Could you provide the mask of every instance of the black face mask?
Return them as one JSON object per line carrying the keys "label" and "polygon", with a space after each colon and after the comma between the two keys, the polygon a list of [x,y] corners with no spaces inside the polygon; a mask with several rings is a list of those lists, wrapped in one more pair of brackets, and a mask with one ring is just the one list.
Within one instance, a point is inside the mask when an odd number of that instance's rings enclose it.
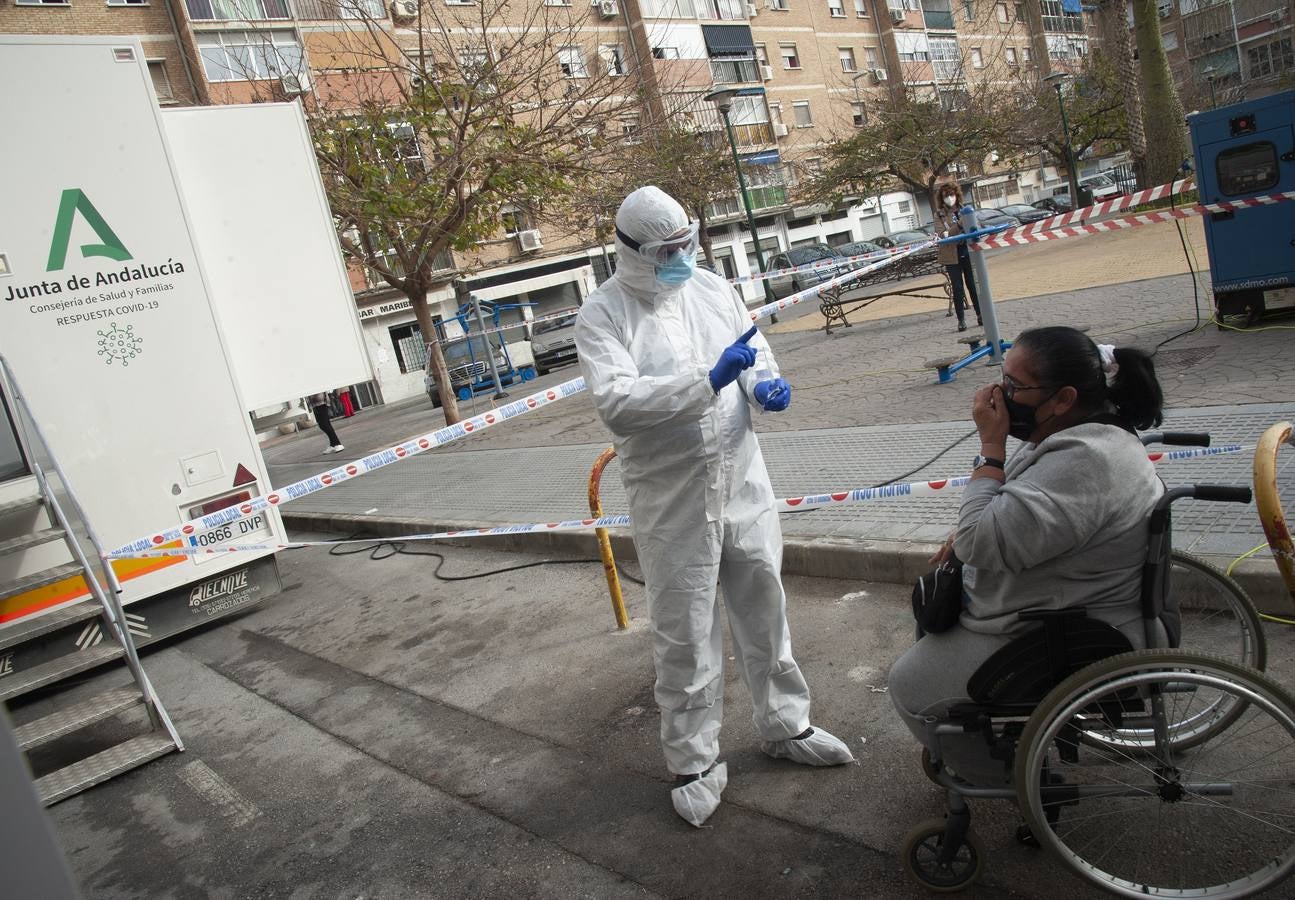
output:
{"label": "black face mask", "polygon": [[[1021,441],[1028,441],[1030,436],[1041,423],[1036,421],[1037,410],[1042,403],[1032,406],[1020,403],[1004,395],[1003,399],[1009,416],[1009,435]],[[1054,390],[1054,394],[1048,396],[1041,402],[1046,402],[1056,394]]]}

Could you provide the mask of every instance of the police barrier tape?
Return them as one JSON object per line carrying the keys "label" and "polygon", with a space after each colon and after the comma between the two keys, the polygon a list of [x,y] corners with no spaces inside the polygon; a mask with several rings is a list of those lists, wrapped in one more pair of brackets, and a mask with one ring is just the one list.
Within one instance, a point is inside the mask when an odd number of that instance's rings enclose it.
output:
{"label": "police barrier tape", "polygon": [[[182,523],[178,526],[149,536],[144,536],[104,554],[108,558],[122,558],[178,540],[195,540],[198,533],[252,516],[270,507],[277,507],[448,443],[584,391],[584,378],[580,377],[477,415],[453,425],[409,439],[355,461],[276,489],[265,495]],[[786,307],[810,299],[820,291],[874,269],[931,245],[923,243],[902,254],[820,284],[778,302],[761,307],[750,314],[753,321]]]}
{"label": "police barrier tape", "polygon": [[[622,514],[549,523],[506,524],[492,527],[407,535],[395,537],[277,543],[240,544],[214,547],[189,546],[174,548],[122,548],[104,555],[111,559],[219,555],[237,552],[270,552],[316,546],[329,546],[386,541],[429,541],[518,534],[581,531],[603,528],[628,526],[632,524],[630,517]],[[774,505],[779,512],[794,512],[836,505],[850,505],[883,499],[931,496],[965,486],[970,480],[970,475],[780,499]],[[1155,463],[1243,452],[1255,448],[1239,445],[1148,453],[1148,459]]]}
{"label": "police barrier tape", "polygon": [[889,258],[905,252],[909,246],[884,248],[880,251],[843,257],[836,257],[795,266],[732,278],[727,281],[735,285],[764,281],[776,277],[825,269],[836,268],[858,262],[866,262]]}
{"label": "police barrier tape", "polygon": [[1022,245],[1071,237],[1077,237],[1131,228],[1173,220],[1201,216],[1207,213],[1220,212],[1231,212],[1295,199],[1295,191],[1286,191],[1240,200],[1206,204],[1194,204],[1187,206],[1121,217],[1104,221],[1051,229],[1034,233],[1014,233],[1016,229],[974,242],[973,247],[981,250]]}
{"label": "police barrier tape", "polygon": [[1086,207],[1026,225],[1017,226],[1003,233],[1000,238],[1008,238],[1050,230],[1072,224],[1094,216],[1102,215],[1161,199],[1183,192],[1195,183],[1189,178],[1101,201]]}

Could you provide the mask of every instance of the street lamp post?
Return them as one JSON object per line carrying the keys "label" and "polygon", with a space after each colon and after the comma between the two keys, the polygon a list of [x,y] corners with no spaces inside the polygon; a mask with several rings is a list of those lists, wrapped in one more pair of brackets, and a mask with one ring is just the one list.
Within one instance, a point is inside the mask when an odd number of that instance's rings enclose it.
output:
{"label": "street lamp post", "polygon": [[[724,124],[734,163],[741,196],[753,242],[757,264],[761,274],[767,272],[755,219],[739,159],[736,142],[729,116],[733,99],[738,93],[737,89],[727,88],[714,90],[703,97],[716,105]],[[763,283],[766,300],[771,303],[776,301],[769,281],[764,279]],[[777,321],[776,316],[771,318],[773,322]]]}
{"label": "street lamp post", "polygon": [[1057,72],[1046,77],[1044,81],[1052,85],[1056,92],[1060,113],[1063,132],[1064,149],[1068,171],[1072,202],[1072,208],[1077,209],[1083,204],[1079,192],[1077,170],[1071,143],[1067,117],[1062,92],[1062,85],[1069,75],[1063,72]]}
{"label": "street lamp post", "polygon": [[1214,66],[1204,68],[1203,73],[1206,77],[1210,93],[1211,109],[1217,108],[1215,89],[1215,82],[1217,70]]}

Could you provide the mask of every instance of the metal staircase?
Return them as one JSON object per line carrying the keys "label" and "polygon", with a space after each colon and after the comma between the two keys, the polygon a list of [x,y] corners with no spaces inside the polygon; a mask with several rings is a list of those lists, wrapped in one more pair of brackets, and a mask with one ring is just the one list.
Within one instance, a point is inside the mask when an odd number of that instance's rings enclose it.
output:
{"label": "metal staircase", "polygon": [[[32,477],[22,480],[24,495],[0,503],[0,572],[18,573],[0,580],[0,601],[80,576],[92,595],[81,602],[0,625],[0,701],[7,703],[39,689],[58,690],[57,685],[75,675],[111,662],[126,664],[134,683],[73,701],[57,693],[45,704],[56,710],[25,722],[11,706],[19,748],[28,753],[100,722],[141,707],[147,714],[147,730],[44,774],[35,781],[42,803],[49,805],[184,746],[142,668],[119,597],[121,589],[112,567],[103,558],[103,548],[34,417],[6,360],[0,355],[0,396],[12,414],[19,443]],[[12,649],[82,621],[88,626],[66,654],[24,668],[12,669]],[[92,566],[73,526],[93,550],[97,565]],[[67,553],[59,553],[54,542],[61,542]]]}

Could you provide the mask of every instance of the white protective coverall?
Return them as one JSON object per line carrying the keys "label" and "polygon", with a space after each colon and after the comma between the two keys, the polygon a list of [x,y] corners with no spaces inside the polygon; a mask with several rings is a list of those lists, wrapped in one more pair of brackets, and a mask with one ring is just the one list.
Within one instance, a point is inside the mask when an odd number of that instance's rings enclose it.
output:
{"label": "white protective coverall", "polygon": [[[779,374],[766,340],[758,333],[748,343],[761,357],[734,382],[716,393],[707,375],[723,351],[752,325],[749,313],[732,287],[722,278],[701,268],[680,287],[660,289],[653,265],[617,238],[617,272],[586,299],[576,322],[576,341],[582,370],[599,416],[613,434],[632,517],[635,544],[645,577],[654,637],[655,697],[661,709],[661,738],[669,771],[681,775],[702,773],[716,762],[722,713],[723,636],[715,590],[717,581],[723,590],[736,660],[753,697],[754,722],[769,754],[809,762],[783,750],[789,742],[809,752],[811,741],[788,741],[808,730],[810,697],[806,681],[792,655],[780,570],[782,538],[773,492],[751,422],[756,376],[771,378]],[[640,243],[670,238],[689,223],[683,208],[665,193],[651,186],[634,191],[622,204],[616,219],[618,229]],[[849,750],[825,732],[814,732],[834,743],[835,758],[814,764],[849,762]]]}

